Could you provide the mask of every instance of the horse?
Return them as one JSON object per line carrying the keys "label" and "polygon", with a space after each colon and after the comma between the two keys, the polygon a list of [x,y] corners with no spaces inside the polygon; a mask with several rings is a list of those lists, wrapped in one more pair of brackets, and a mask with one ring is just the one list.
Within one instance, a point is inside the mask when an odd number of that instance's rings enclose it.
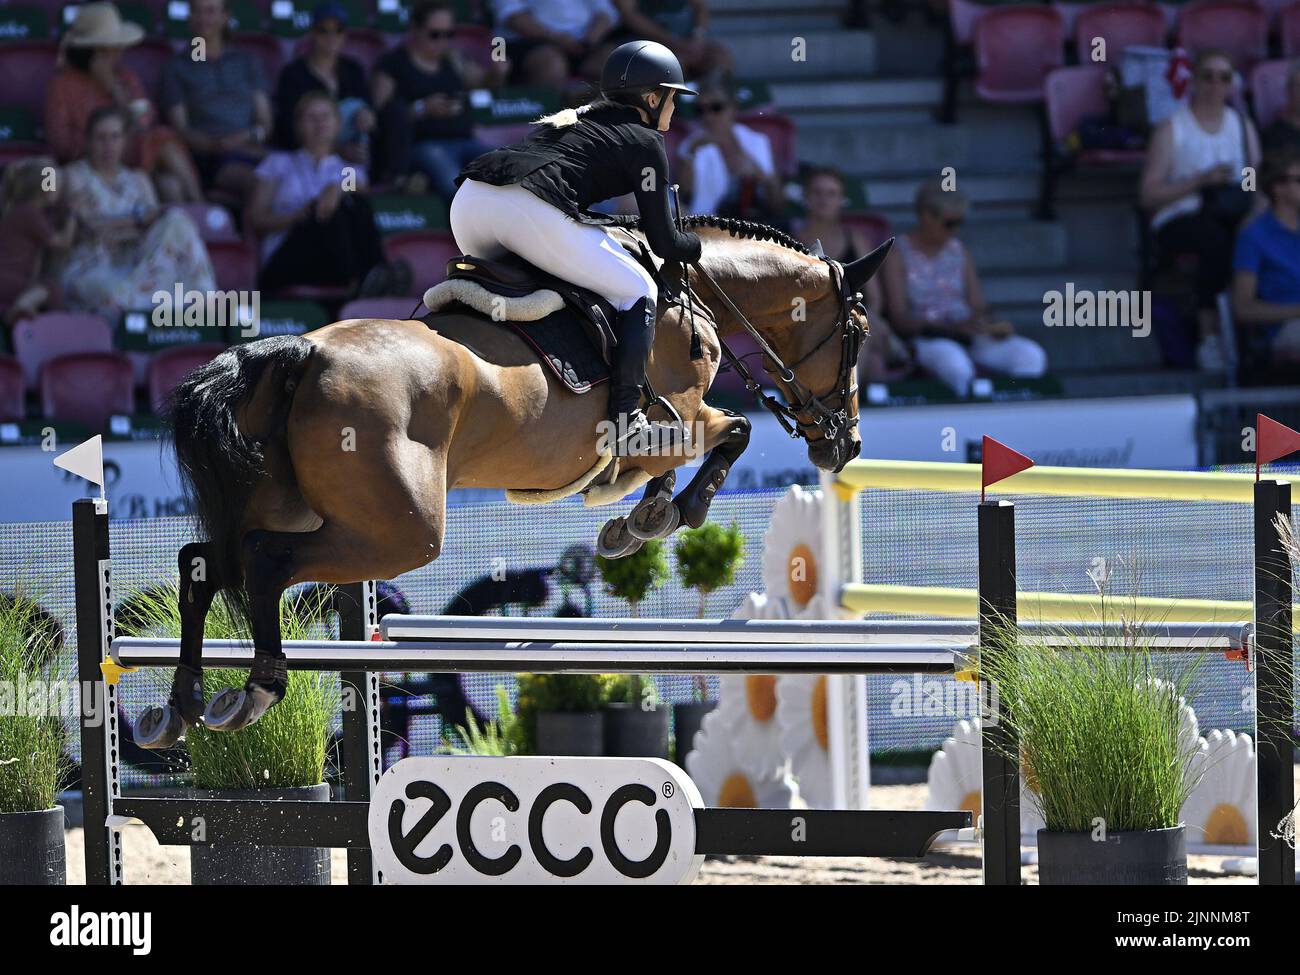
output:
{"label": "horse", "polygon": [[[288,678],[278,618],[284,590],[302,582],[343,583],[397,576],[437,559],[443,542],[447,491],[457,487],[505,488],[514,499],[541,500],[581,492],[602,502],[617,501],[644,484],[645,494],[630,516],[612,519],[601,532],[601,551],[612,558],[633,551],[646,538],[665,536],[683,523],[699,527],[730,466],[748,444],[750,425],[746,417],[704,403],[722,356],[719,339],[748,329],[764,350],[763,367],[788,403],[763,397],[792,435],[803,437],[812,464],[836,472],[859,452],[856,357],[868,328],[859,293],[882,263],[893,241],[844,266],[771,227],[726,218],[686,217],[683,225],[700,233],[703,253],[696,265],[660,267],[663,284],[647,381],[693,433],[689,451],[676,455],[620,457],[615,475],[610,457],[596,451],[607,395],[569,393],[513,331],[467,311],[448,311],[410,320],[346,319],[301,336],[277,336],[231,348],[185,377],[174,391],[167,415],[179,470],[204,539],[180,548],[180,660],[167,704],[149,708],[137,723],[137,742],[152,748],[171,747],[196,723],[218,732],[247,727],[284,696]],[[249,625],[255,658],[245,688],[224,690],[205,707],[201,664],[204,620],[218,592]],[[674,496],[675,470],[689,455],[706,455],[689,485]],[[630,248],[650,252],[636,226],[622,231]]]}

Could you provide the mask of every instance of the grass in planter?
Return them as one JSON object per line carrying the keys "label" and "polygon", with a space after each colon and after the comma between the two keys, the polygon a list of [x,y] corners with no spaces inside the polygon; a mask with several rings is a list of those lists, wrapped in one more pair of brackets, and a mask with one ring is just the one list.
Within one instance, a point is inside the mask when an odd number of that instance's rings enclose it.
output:
{"label": "grass in planter", "polygon": [[516,754],[518,739],[516,730],[519,720],[510,707],[508,692],[504,686],[498,684],[495,689],[497,704],[497,718],[480,727],[469,709],[466,713],[466,725],[456,725],[453,732],[444,733],[444,753],[462,756],[483,756],[502,757]]}
{"label": "grass in planter", "polygon": [[[16,597],[0,599],[0,681],[8,692],[0,695],[5,710],[0,716],[0,813],[33,812],[53,808],[60,788],[70,769],[65,749],[68,739],[60,713],[19,713],[19,698],[29,702],[33,682],[55,681],[56,662],[61,648],[57,630],[48,626],[45,615],[35,600],[20,593]],[[63,695],[47,693],[41,697],[44,703],[63,700]]]}
{"label": "grass in planter", "polygon": [[[286,697],[252,726],[238,732],[212,733],[200,728],[189,728],[186,739],[194,786],[203,789],[274,789],[316,785],[323,782],[331,720],[341,705],[340,689],[337,674],[291,670]],[[179,637],[178,587],[174,584],[134,593],[127,599],[131,606],[132,633]],[[281,631],[285,640],[318,638],[327,630],[328,590],[318,586],[303,593],[289,593],[281,604]],[[223,598],[215,599],[204,630],[207,639],[236,639],[252,643],[247,626],[231,612]],[[243,688],[248,676],[247,669],[206,669],[204,675],[208,700],[227,687]],[[158,687],[163,696],[170,690],[171,672],[157,671],[166,678]]]}
{"label": "grass in planter", "polygon": [[1179,656],[1134,642],[1111,646],[1076,638],[1063,647],[1050,647],[1032,638],[1002,640],[1013,650],[985,649],[980,658],[981,675],[997,684],[997,714],[1017,734],[1024,771],[1049,831],[1093,832],[1101,820],[1108,833],[1169,828],[1179,825],[1181,808],[1197,782],[1190,766],[1196,743],[1183,734],[1184,704],[1204,655]]}

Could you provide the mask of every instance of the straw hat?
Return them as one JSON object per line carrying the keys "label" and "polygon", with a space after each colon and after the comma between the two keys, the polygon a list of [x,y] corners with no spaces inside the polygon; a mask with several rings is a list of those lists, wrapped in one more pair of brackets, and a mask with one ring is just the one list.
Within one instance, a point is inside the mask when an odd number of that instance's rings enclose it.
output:
{"label": "straw hat", "polygon": [[136,24],[123,21],[116,7],[111,2],[92,2],[81,7],[64,38],[64,44],[73,47],[123,47],[137,44],[144,36],[144,29]]}

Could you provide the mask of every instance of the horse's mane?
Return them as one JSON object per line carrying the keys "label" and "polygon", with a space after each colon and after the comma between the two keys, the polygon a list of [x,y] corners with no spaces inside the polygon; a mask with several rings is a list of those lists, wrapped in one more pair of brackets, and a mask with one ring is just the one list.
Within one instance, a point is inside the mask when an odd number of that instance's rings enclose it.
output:
{"label": "horse's mane", "polygon": [[[692,214],[684,217],[682,222],[685,229],[692,229],[706,227],[725,230],[733,237],[774,242],[803,254],[809,255],[813,252],[802,242],[779,230],[768,225],[736,218],[702,214]],[[641,222],[639,216],[634,226],[640,228]]]}

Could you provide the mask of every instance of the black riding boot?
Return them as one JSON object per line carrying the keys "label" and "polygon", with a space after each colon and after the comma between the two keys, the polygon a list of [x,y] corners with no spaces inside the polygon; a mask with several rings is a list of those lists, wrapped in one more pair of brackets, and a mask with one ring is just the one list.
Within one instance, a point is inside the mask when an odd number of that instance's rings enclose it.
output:
{"label": "black riding boot", "polygon": [[610,446],[616,456],[669,453],[681,448],[685,439],[685,432],[678,423],[650,422],[640,407],[647,362],[654,338],[656,310],[655,304],[648,298],[642,298],[630,308],[620,313],[616,325],[617,341],[611,373],[611,384],[609,398],[609,419],[614,427]]}

